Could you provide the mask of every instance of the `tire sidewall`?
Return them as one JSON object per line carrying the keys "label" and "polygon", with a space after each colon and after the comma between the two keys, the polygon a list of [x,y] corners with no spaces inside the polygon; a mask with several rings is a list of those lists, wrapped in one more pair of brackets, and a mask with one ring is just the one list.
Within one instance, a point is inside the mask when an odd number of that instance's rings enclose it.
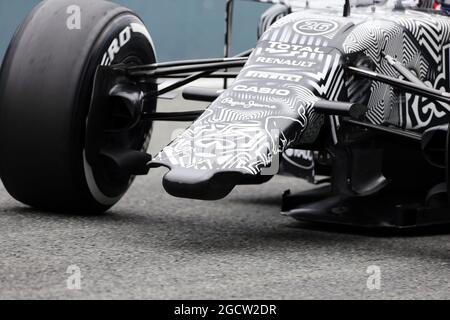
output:
{"label": "tire sidewall", "polygon": [[[79,101],[74,102],[80,106],[73,109],[78,111],[75,117],[75,127],[71,130],[76,151],[74,155],[77,159],[74,169],[83,180],[78,182],[86,186],[89,197],[100,206],[105,208],[109,208],[120,200],[126,192],[133,181],[135,177],[130,177],[128,184],[124,185],[121,191],[114,195],[110,195],[102,190],[107,187],[96,178],[95,169],[88,163],[84,154],[84,131],[86,127],[88,108],[86,108],[91,98],[94,74],[98,66],[108,66],[121,63],[131,56],[139,59],[139,63],[148,64],[156,62],[156,55],[154,49],[154,45],[148,32],[141,20],[135,16],[130,14],[125,14],[115,18],[105,29],[99,37],[93,48],[87,61],[86,68],[80,80],[80,86],[78,96]],[[146,150],[148,146],[151,130],[150,126],[146,135],[142,137],[142,150]],[[156,101],[146,105],[151,110],[145,110],[147,113],[153,111],[156,106]],[[80,122],[84,125],[79,126]]]}
{"label": "tire sidewall", "polygon": [[[5,56],[0,75],[0,172],[5,188],[17,201],[43,210],[95,213],[107,210],[119,200],[127,190],[132,179],[116,195],[107,197],[107,201],[97,194],[84,162],[85,133],[95,73],[98,66],[118,63],[129,54],[137,54],[143,64],[156,62],[154,47],[149,34],[141,20],[130,10],[108,1],[96,0],[45,0],[35,7],[17,30]],[[66,28],[67,8],[74,5],[81,8],[81,29],[70,30]],[[150,134],[142,134],[142,150],[146,147]],[[150,108],[156,108],[156,99],[146,104]],[[98,189],[102,191],[102,185],[97,185]]]}

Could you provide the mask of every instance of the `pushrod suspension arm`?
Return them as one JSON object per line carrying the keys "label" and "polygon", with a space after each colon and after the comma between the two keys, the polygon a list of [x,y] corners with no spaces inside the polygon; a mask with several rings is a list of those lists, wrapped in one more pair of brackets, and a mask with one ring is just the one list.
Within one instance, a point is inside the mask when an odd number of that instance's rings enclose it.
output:
{"label": "pushrod suspension arm", "polygon": [[[202,76],[202,78],[220,78],[218,79],[226,78],[230,79],[235,78],[240,74],[237,72],[216,72],[208,75]],[[190,74],[181,74],[169,75],[165,77],[167,78],[185,78],[192,75],[192,73],[188,73]]]}
{"label": "pushrod suspension arm", "polygon": [[239,60],[241,61],[236,61],[220,62],[203,64],[183,66],[170,67],[164,68],[160,68],[152,70],[148,70],[128,71],[128,75],[135,77],[148,77],[157,78],[171,75],[175,74],[195,72],[211,71],[212,72],[222,69],[229,68],[241,67],[245,65],[246,60]]}
{"label": "pushrod suspension arm", "polygon": [[197,65],[215,63],[222,63],[240,61],[245,61],[248,59],[245,57],[237,57],[233,58],[223,58],[201,59],[183,60],[166,62],[160,63],[156,63],[147,65],[135,66],[129,67],[127,70],[129,74],[133,74],[134,72],[145,71],[149,71],[157,69],[173,67],[184,66]]}
{"label": "pushrod suspension arm", "polygon": [[[170,85],[159,90],[158,94],[159,96],[167,93],[184,86],[205,76],[215,72],[216,71],[221,69],[219,68],[220,69],[213,70],[201,71],[193,74]],[[252,53],[254,49],[253,48],[243,52],[235,57],[236,58],[243,57],[247,57]]]}
{"label": "pushrod suspension arm", "polygon": [[450,105],[450,95],[449,93],[426,87],[422,85],[399,79],[391,77],[368,70],[363,69],[350,66],[346,68],[354,74],[361,77],[371,80],[376,81],[390,85],[396,88],[409,93],[421,96],[446,103]]}
{"label": "pushrod suspension arm", "polygon": [[196,111],[176,112],[169,112],[163,113],[159,112],[151,113],[144,113],[141,115],[141,119],[143,120],[160,121],[170,121],[189,122],[197,120],[204,112],[204,110],[194,110]]}

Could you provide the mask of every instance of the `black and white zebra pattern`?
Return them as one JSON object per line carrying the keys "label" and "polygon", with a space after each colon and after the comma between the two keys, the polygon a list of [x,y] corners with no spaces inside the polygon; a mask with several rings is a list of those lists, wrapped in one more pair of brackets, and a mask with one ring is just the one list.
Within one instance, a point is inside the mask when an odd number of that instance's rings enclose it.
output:
{"label": "black and white zebra pattern", "polygon": [[[290,146],[297,142],[307,143],[315,140],[323,123],[323,117],[314,112],[313,104],[321,98],[336,100],[345,85],[341,53],[337,50],[327,46],[337,31],[320,37],[303,35],[294,31],[293,25],[299,21],[296,14],[280,20],[263,35],[256,49],[236,80],[207,110],[204,115],[179,137],[161,152],[157,160],[171,167],[176,166],[199,170],[237,171],[247,174],[255,175],[272,162],[274,156],[283,152]],[[307,61],[309,65],[296,68],[271,62],[267,63],[263,59],[280,59],[280,61]],[[249,88],[275,91],[271,95],[260,92],[244,91]],[[276,79],[254,78],[259,74],[272,76]],[[339,18],[335,23],[339,26],[343,25]],[[276,94],[277,91],[289,94]]]}
{"label": "black and white zebra pattern", "polygon": [[[381,55],[382,52],[395,57],[409,69],[415,72],[419,78],[430,86],[437,89],[449,91],[449,88],[441,84],[449,79],[444,66],[448,64],[444,59],[445,47],[450,41],[450,19],[444,16],[435,16],[419,12],[407,11],[403,14],[391,14],[381,19],[372,19],[356,26],[345,40],[343,46],[345,53],[363,52],[376,62],[377,72],[395,77],[400,77],[397,71],[391,67]],[[450,110],[448,106],[415,96],[407,94],[403,99],[390,86],[374,82],[371,89],[371,95],[368,105],[369,111],[367,115],[368,120],[376,124],[387,123],[409,129],[422,131],[429,127],[441,124],[446,118]],[[358,93],[353,86],[358,84],[348,83],[350,96]]]}
{"label": "black and white zebra pattern", "polygon": [[[262,36],[255,50],[237,79],[206,111],[194,124],[160,153],[155,161],[170,167],[179,167],[197,170],[227,171],[255,175],[272,162],[275,156],[296,143],[311,143],[317,138],[324,121],[323,117],[315,113],[313,106],[318,99],[339,100],[343,98],[353,101],[364,99],[368,105],[367,119],[374,124],[388,123],[407,128],[422,130],[443,120],[449,111],[449,106],[444,106],[409,95],[404,99],[388,85],[366,82],[345,75],[342,58],[353,53],[363,54],[373,60],[377,72],[399,78],[397,71],[382,57],[382,53],[393,56],[414,72],[427,84],[439,89],[448,87],[450,69],[448,65],[450,34],[450,21],[447,17],[427,15],[409,11],[393,14],[339,18],[335,16],[324,17],[321,12],[308,11],[308,13],[298,12],[276,21]],[[316,25],[309,34],[296,28],[299,22]]]}

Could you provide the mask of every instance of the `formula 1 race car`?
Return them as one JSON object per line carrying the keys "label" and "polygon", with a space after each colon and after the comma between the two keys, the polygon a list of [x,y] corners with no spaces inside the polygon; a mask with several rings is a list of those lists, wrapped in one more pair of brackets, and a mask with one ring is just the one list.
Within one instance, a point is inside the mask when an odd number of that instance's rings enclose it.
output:
{"label": "formula 1 race car", "polygon": [[[127,191],[135,176],[147,174],[151,168],[165,167],[169,170],[163,178],[163,187],[172,196],[213,201],[224,198],[238,185],[265,183],[277,174],[288,174],[317,184],[319,188],[297,195],[285,192],[282,213],[300,220],[378,227],[410,227],[449,223],[450,141],[449,137],[450,91],[450,20],[445,11],[435,10],[434,2],[390,1],[313,1],[254,0],[275,4],[262,16],[258,31],[261,38],[254,48],[233,57],[229,57],[234,0],[228,0],[225,58],[180,61],[157,63],[154,44],[143,22],[130,10],[108,1],[76,0],[48,0],[42,2],[31,12],[17,31],[4,59],[0,77],[0,174],[6,189],[18,201],[43,210],[83,212],[103,212],[116,204]],[[154,157],[146,153],[154,121],[186,121],[194,123]],[[158,97],[183,87],[184,99],[212,102],[206,110],[168,113],[156,111]],[[220,90],[185,86],[198,79],[213,77],[228,79]],[[174,83],[160,82],[167,77],[180,78]],[[76,21],[76,12],[82,13],[82,21]]]}

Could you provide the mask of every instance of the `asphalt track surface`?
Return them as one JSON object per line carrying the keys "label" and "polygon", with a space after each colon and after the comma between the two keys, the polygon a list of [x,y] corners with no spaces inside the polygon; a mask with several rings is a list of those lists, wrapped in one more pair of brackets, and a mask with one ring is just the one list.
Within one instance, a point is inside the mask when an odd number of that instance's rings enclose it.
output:
{"label": "asphalt track surface", "polygon": [[[35,211],[15,201],[0,186],[0,299],[343,299],[450,299],[450,228],[403,233],[370,232],[360,229],[307,225],[279,215],[282,192],[287,189],[298,191],[312,187],[293,178],[277,177],[266,185],[238,187],[227,199],[215,202],[205,202],[172,198],[164,192],[160,180],[165,171],[158,169],[138,179],[124,199],[107,214],[95,216],[56,214]],[[162,123],[156,126],[151,151],[156,152],[168,142],[172,132],[181,125]],[[77,265],[81,271],[81,290],[68,290],[67,285],[67,267]],[[381,272],[381,286],[379,290],[370,290],[367,285],[369,275],[366,269],[371,266],[378,266]],[[162,101],[159,111],[195,109],[199,104],[175,101]]]}

